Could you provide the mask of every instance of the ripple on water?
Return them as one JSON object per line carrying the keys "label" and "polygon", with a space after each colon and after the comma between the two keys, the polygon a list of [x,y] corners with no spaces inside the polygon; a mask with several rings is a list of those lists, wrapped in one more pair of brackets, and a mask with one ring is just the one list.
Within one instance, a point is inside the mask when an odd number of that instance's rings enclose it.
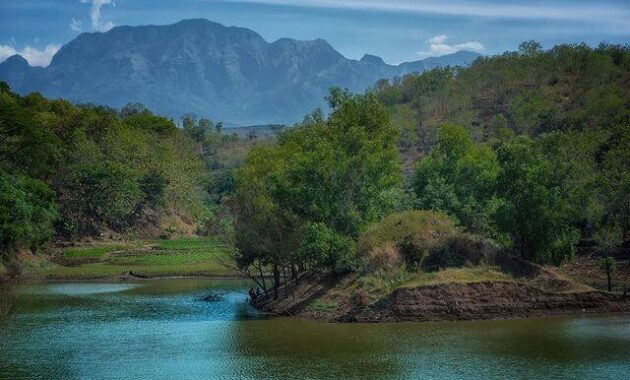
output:
{"label": "ripple on water", "polygon": [[138,284],[120,284],[76,283],[71,283],[67,284],[52,284],[28,286],[20,288],[18,292],[24,294],[51,295],[57,295],[76,296],[96,294],[120,292],[132,289],[138,287]]}

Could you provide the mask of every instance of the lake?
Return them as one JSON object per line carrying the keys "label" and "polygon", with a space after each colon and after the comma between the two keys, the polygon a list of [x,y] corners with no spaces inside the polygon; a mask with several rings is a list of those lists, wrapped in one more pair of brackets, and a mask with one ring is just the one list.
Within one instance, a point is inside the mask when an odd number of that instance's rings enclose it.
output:
{"label": "lake", "polygon": [[[136,283],[80,283],[25,285],[13,288],[10,296],[4,291],[5,305],[9,297],[15,304],[15,312],[0,324],[0,379],[411,379],[542,379],[627,379],[630,375],[630,316],[553,318],[525,320],[410,324],[329,324],[311,321],[267,316],[252,309],[245,300],[249,282],[234,280],[159,280]],[[218,300],[209,302],[201,299],[210,294],[219,295]]]}

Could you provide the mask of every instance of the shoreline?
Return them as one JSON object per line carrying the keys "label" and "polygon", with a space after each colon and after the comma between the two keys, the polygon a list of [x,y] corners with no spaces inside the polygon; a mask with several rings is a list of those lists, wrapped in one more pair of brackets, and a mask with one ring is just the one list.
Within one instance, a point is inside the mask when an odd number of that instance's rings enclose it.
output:
{"label": "shoreline", "polygon": [[78,283],[82,282],[95,283],[122,282],[136,282],[162,280],[191,279],[220,280],[246,280],[247,277],[236,275],[173,275],[171,276],[137,277],[136,276],[128,277],[100,277],[78,278],[49,278],[27,277],[11,280],[0,281],[0,284],[24,285],[35,284],[69,283]]}
{"label": "shoreline", "polygon": [[630,313],[630,297],[619,294],[593,290],[565,292],[549,292],[523,283],[504,281],[487,281],[471,283],[448,283],[408,288],[400,288],[367,304],[360,304],[356,294],[351,294],[342,298],[337,296],[339,289],[330,288],[322,292],[321,288],[311,294],[307,291],[297,298],[287,298],[276,300],[261,300],[253,304],[259,310],[280,316],[294,317],[333,323],[389,323],[454,321],[473,320],[498,320],[523,319],[572,315],[613,315]]}
{"label": "shoreline", "polygon": [[303,316],[295,315],[278,314],[273,312],[258,310],[267,314],[272,317],[281,318],[294,319],[316,323],[333,324],[342,324],[365,325],[410,325],[421,324],[444,323],[457,323],[468,322],[472,323],[504,321],[514,321],[537,320],[583,317],[592,318],[590,317],[603,318],[630,316],[630,311],[610,312],[595,312],[581,311],[561,313],[534,314],[523,316],[508,316],[495,318],[481,319],[466,319],[452,320],[442,319],[419,321],[410,320],[390,321],[373,321],[375,322],[365,321],[360,322],[354,321],[350,322],[344,321],[333,321],[325,320]]}
{"label": "shoreline", "polygon": [[[500,287],[508,285],[527,286],[523,284],[498,281],[490,282],[464,283],[449,283],[411,288],[398,288],[383,300],[367,307],[354,306],[341,313],[337,310],[324,311],[310,309],[308,304],[319,299],[311,299],[306,303],[301,299],[264,300],[252,303],[252,307],[273,317],[298,319],[324,323],[380,324],[404,324],[473,321],[498,321],[574,317],[598,317],[630,315],[630,296],[624,299],[623,295],[595,290],[579,292],[555,293],[534,289],[538,293],[536,301],[546,307],[518,308],[519,302],[511,302],[511,307],[506,308],[499,302],[486,301],[481,311],[476,313],[470,303],[471,297],[447,297],[438,294],[446,288],[454,289],[456,294],[461,294],[463,288]],[[139,277],[107,277],[76,279],[21,278],[16,281],[6,281],[2,284],[15,285],[51,284],[60,283],[138,283],[163,280],[223,280],[228,281],[247,280],[247,277],[235,275],[175,275],[171,276]],[[435,302],[419,301],[428,293],[437,294],[433,298]],[[526,305],[525,298],[519,295],[521,306]],[[573,303],[565,303],[572,299]]]}

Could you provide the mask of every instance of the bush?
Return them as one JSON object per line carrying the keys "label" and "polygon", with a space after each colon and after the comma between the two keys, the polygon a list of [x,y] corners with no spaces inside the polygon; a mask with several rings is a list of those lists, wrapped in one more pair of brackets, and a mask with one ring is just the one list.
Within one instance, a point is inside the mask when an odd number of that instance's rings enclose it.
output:
{"label": "bush", "polygon": [[354,250],[354,243],[352,239],[339,233],[322,223],[309,223],[303,230],[302,240],[300,244],[299,252],[304,262],[309,264],[315,269],[329,268],[334,272],[342,272],[351,269]]}
{"label": "bush", "polygon": [[449,267],[476,266],[489,261],[498,252],[499,248],[489,241],[478,236],[466,233],[461,233],[451,237],[442,244],[435,247],[427,256],[422,265],[423,269],[431,271]]}
{"label": "bush", "polygon": [[419,267],[426,254],[456,234],[457,230],[453,221],[443,213],[430,211],[412,210],[389,215],[380,222],[373,225],[359,238],[357,254],[369,265],[370,261],[369,257],[379,250],[383,251],[387,247],[394,247],[400,256],[409,267]]}
{"label": "bush", "polygon": [[370,273],[379,269],[390,270],[398,266],[401,262],[401,256],[397,248],[392,244],[386,244],[376,248],[371,251],[366,258],[367,269]]}

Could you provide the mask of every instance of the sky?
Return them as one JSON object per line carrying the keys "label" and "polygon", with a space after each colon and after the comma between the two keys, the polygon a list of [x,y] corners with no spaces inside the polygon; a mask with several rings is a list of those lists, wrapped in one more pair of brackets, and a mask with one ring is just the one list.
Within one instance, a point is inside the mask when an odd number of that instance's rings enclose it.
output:
{"label": "sky", "polygon": [[630,44],[630,0],[604,0],[598,1],[570,0],[505,0],[501,1],[475,0],[468,1],[422,0],[170,0],[0,0],[0,62],[16,53],[23,55],[32,66],[46,66],[59,48],[83,32],[103,32],[120,25],[170,24],[184,19],[201,17],[227,25],[247,27],[256,31],[270,42],[282,37],[306,40],[323,38],[348,58],[360,59],[366,53],[377,55],[393,64],[452,53],[461,50],[473,50],[489,56],[516,49],[521,42],[534,39],[547,48],[560,43],[574,43],[583,42],[594,46],[602,42]]}

